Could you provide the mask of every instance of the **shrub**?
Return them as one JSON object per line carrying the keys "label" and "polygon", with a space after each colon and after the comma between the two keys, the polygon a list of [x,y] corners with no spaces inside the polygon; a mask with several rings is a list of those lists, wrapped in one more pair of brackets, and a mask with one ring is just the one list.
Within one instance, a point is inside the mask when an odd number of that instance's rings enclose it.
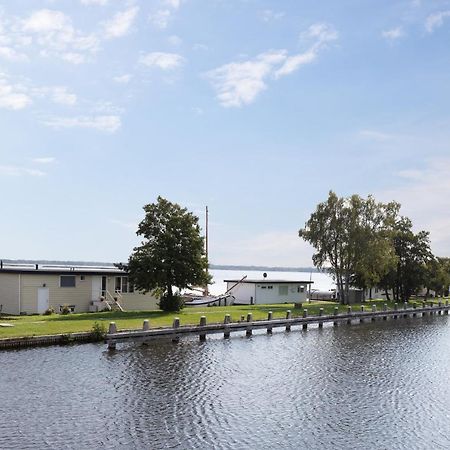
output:
{"label": "shrub", "polygon": [[107,331],[106,327],[104,323],[94,322],[94,323],[92,327],[92,336],[94,340],[99,341],[103,340],[106,337]]}
{"label": "shrub", "polygon": [[61,314],[66,315],[71,313],[71,311],[70,307],[67,304],[63,305],[63,306],[61,310]]}
{"label": "shrub", "polygon": [[53,307],[51,306],[42,314],[45,315],[51,315],[55,313],[55,311]]}
{"label": "shrub", "polygon": [[162,296],[159,303],[159,308],[164,311],[174,312],[179,311],[184,307],[184,301],[180,294],[174,294],[171,298],[166,295]]}

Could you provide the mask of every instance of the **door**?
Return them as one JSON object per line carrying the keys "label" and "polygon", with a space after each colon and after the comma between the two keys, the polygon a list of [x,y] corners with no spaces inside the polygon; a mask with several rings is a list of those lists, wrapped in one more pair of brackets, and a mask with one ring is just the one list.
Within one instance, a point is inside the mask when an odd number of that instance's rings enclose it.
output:
{"label": "door", "polygon": [[100,276],[92,276],[92,301],[98,301],[100,298],[102,294],[102,277]]}
{"label": "door", "polygon": [[42,288],[38,288],[38,298],[37,311],[39,314],[43,314],[49,307],[49,288],[47,287],[40,287]]}

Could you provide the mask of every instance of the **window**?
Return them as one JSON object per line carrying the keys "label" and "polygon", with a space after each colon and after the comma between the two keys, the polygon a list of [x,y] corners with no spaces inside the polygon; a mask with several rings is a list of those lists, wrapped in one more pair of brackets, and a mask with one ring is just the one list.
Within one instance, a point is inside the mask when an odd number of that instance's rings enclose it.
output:
{"label": "window", "polygon": [[267,286],[267,289],[273,289],[273,286]]}
{"label": "window", "polygon": [[279,286],[279,294],[280,296],[284,296],[288,295],[288,286],[286,285],[283,285]]}
{"label": "window", "polygon": [[265,286],[261,286],[261,289],[267,289],[267,287]]}
{"label": "window", "polygon": [[81,275],[80,277],[80,281],[85,281],[85,275]]}
{"label": "window", "polygon": [[130,285],[128,279],[127,275],[122,277],[115,277],[115,292],[122,293],[130,293],[134,292],[134,286]]}
{"label": "window", "polygon": [[60,287],[68,288],[75,287],[76,287],[76,277],[73,275],[61,275],[60,278]]}
{"label": "window", "polygon": [[303,293],[305,291],[305,287],[303,286],[298,286],[297,288],[297,292],[299,293]]}

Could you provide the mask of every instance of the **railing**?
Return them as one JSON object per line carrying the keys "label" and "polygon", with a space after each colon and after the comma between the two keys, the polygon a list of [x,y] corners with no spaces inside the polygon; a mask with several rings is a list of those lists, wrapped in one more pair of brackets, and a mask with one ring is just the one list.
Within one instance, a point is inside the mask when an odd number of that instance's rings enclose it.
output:
{"label": "railing", "polygon": [[123,301],[122,300],[122,296],[120,292],[116,292],[115,295],[117,296],[114,296],[107,290],[104,291],[104,299],[105,303],[110,311],[114,309],[114,307],[118,307],[116,308],[123,312],[124,312],[124,310],[122,306],[119,302]]}

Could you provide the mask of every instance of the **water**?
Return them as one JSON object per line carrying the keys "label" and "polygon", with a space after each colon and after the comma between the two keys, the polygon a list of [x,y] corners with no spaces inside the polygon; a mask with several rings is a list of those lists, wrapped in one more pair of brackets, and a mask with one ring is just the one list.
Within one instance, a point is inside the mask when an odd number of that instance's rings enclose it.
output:
{"label": "water", "polygon": [[201,344],[195,338],[182,340],[179,344],[161,341],[145,346],[122,344],[115,353],[107,353],[104,345],[96,344],[0,352],[0,449],[225,449],[446,449],[450,448],[450,385],[447,380],[450,367],[450,327],[447,315],[423,318],[392,320],[334,328],[326,325],[322,330],[310,326],[309,331],[276,332],[272,337],[258,332],[249,339],[237,334],[228,341],[216,336]]}
{"label": "water", "polygon": [[[335,287],[335,285],[331,277],[325,273],[311,272],[274,272],[266,271],[267,275],[267,280],[284,280],[313,281],[312,289],[324,290],[327,291]],[[247,275],[248,279],[262,279],[264,271],[234,270],[211,270],[210,272],[213,278],[213,283],[210,287],[210,292],[215,295],[223,294],[227,289],[226,283],[222,281],[226,279],[234,279],[239,280]]]}

